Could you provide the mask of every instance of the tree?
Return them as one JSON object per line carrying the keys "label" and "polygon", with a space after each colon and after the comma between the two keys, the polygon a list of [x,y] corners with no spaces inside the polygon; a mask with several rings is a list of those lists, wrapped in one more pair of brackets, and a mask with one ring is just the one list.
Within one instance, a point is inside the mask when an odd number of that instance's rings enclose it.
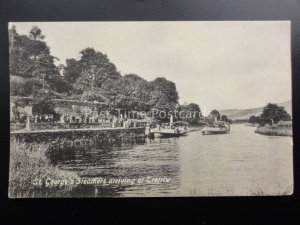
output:
{"label": "tree", "polygon": [[226,122],[230,122],[229,118],[225,115],[222,115],[221,118],[221,120]]}
{"label": "tree", "polygon": [[163,77],[159,77],[154,80],[150,82],[150,90],[152,91],[151,95],[150,104],[154,108],[167,112],[169,111],[173,111],[178,103],[179,96],[174,82],[170,81]]}
{"label": "tree", "polygon": [[218,110],[215,109],[210,112],[210,116],[211,116],[218,119],[219,121],[221,117],[221,116]]}
{"label": "tree", "polygon": [[52,66],[55,67],[54,65],[50,65],[51,63],[53,64],[54,57],[50,55],[50,50],[46,43],[42,40],[44,36],[41,33],[40,29],[33,27],[28,36],[24,35],[18,35],[14,27],[9,30],[10,36],[10,47],[11,51],[10,56],[10,64],[11,74],[26,77],[33,77],[40,73],[46,67]]}
{"label": "tree", "polygon": [[46,37],[43,35],[42,34],[41,29],[36,26],[33,26],[30,32],[29,33],[29,38],[33,39],[34,40],[42,40]]}
{"label": "tree", "polygon": [[52,76],[51,75],[48,77],[48,82],[47,82],[49,85],[49,89],[59,93],[63,93],[68,94],[73,92],[73,88],[72,84],[71,84],[67,81],[61,76],[56,74]]}
{"label": "tree", "polygon": [[122,77],[117,70],[115,64],[111,63],[106,54],[104,54],[92,48],[87,48],[80,51],[80,60],[72,59],[67,59],[66,63],[65,72],[65,77],[69,82],[74,83],[75,87],[76,88],[82,91],[87,88],[101,88],[104,83],[109,80],[116,80]]}
{"label": "tree", "polygon": [[[41,88],[45,89],[49,88],[53,90],[61,93],[69,90],[69,87],[62,77],[60,75],[57,67],[55,66],[54,61],[56,58],[50,54],[50,48],[44,40],[45,36],[44,36],[39,28],[35,26],[29,32],[28,36],[24,35],[19,35],[16,31],[14,25],[9,31],[10,59],[10,74],[22,77],[25,79],[27,84],[27,79],[33,79],[35,84],[37,79],[41,85]],[[28,88],[25,90],[30,90],[35,92],[39,91],[35,89],[37,85],[32,86],[32,88]],[[26,96],[33,95],[32,91],[28,93],[22,93]]]}
{"label": "tree", "polygon": [[149,82],[139,76],[135,74],[128,74],[116,80],[109,80],[104,83],[101,88],[102,92],[109,101],[110,108],[111,108],[113,112],[115,108],[126,111],[142,111],[148,113],[154,108],[159,111],[164,111],[166,114],[170,111],[174,110],[178,102],[178,94],[174,83],[164,78],[157,78],[153,81]]}
{"label": "tree", "polygon": [[29,57],[26,51],[25,41],[29,38],[25,36],[20,36],[17,32],[15,28],[15,26],[13,26],[9,31],[9,45],[10,53],[9,57],[10,65],[10,74],[13,75],[21,76],[25,76],[26,72],[30,66],[29,59]]}
{"label": "tree", "polygon": [[58,96],[54,95],[56,94],[52,92],[48,92],[40,91],[33,99],[33,103],[32,110],[33,114],[37,114],[46,115],[52,114],[53,115],[55,120],[58,120],[59,118],[59,114],[54,110],[55,106],[52,100],[53,98],[57,98]]}
{"label": "tree", "polygon": [[197,125],[200,121],[200,119],[202,115],[199,105],[195,103],[189,103],[191,104],[187,104],[181,105],[178,107],[179,119],[187,122],[192,125]]}
{"label": "tree", "polygon": [[49,87],[48,83],[45,83],[44,86],[39,78],[27,78],[25,79],[24,92],[24,96],[36,96],[41,90],[45,89],[49,89]]}
{"label": "tree", "polygon": [[117,80],[111,80],[107,82],[103,85],[102,90],[105,91],[106,97],[110,100],[110,104],[111,108],[118,108],[126,110],[144,111],[148,111],[151,107],[149,102],[151,98],[150,89],[150,83],[145,80],[139,76],[134,74],[128,74],[123,77]]}
{"label": "tree", "polygon": [[26,95],[25,90],[25,85],[26,81],[23,77],[17,76],[10,76],[10,95],[13,96],[24,96]]}
{"label": "tree", "polygon": [[73,59],[67,59],[66,62],[66,66],[64,67],[65,71],[65,78],[68,82],[73,83],[80,77],[82,69],[77,61],[78,60],[71,58]]}
{"label": "tree", "polygon": [[248,123],[253,123],[251,124],[259,123],[260,124],[261,123],[261,119],[260,116],[256,116],[252,115],[252,117],[251,115],[248,121]]}
{"label": "tree", "polygon": [[284,107],[281,107],[275,104],[273,104],[269,103],[268,105],[264,107],[261,116],[260,114],[261,122],[264,124],[272,124],[272,122],[277,123],[281,120],[286,121],[292,120],[291,119],[291,117],[287,112]]}

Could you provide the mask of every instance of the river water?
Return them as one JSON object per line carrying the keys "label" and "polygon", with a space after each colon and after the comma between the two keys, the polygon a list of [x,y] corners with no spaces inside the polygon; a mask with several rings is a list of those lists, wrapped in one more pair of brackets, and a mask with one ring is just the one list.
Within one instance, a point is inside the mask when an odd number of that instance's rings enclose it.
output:
{"label": "river water", "polygon": [[[106,147],[98,145],[81,147],[60,151],[56,158],[59,167],[64,170],[75,171],[83,178],[106,178],[107,184],[80,185],[71,191],[70,196],[83,197],[115,197],[119,196],[126,197],[165,196],[232,196],[255,195],[282,195],[291,194],[293,190],[292,137],[282,137],[266,136],[254,133],[255,128],[242,125],[232,125],[230,134],[214,135],[202,135],[200,131],[191,132],[186,136],[175,138],[163,138],[147,139],[143,142],[124,145]],[[123,183],[113,184],[107,182],[111,179],[123,179]]]}

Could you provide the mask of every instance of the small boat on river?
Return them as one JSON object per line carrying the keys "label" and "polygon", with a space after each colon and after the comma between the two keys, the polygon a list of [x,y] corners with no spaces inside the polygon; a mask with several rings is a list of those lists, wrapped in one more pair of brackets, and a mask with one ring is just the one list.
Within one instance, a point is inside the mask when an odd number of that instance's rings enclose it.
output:
{"label": "small boat on river", "polygon": [[222,121],[218,121],[212,124],[208,125],[206,125],[201,131],[203,135],[222,134],[224,134],[229,133],[230,129],[230,124],[231,123]]}
{"label": "small boat on river", "polygon": [[177,137],[185,135],[187,135],[189,131],[188,128],[188,123],[182,122],[176,122],[172,123],[163,123],[155,128],[153,129],[151,129],[151,133],[155,134],[154,135],[154,137]]}
{"label": "small boat on river", "polygon": [[189,131],[188,126],[189,128],[189,124],[188,123],[183,121],[179,121],[173,122],[173,118],[171,117],[169,123],[166,123],[158,124],[154,127],[149,127],[146,133],[149,137],[177,137],[187,135]]}

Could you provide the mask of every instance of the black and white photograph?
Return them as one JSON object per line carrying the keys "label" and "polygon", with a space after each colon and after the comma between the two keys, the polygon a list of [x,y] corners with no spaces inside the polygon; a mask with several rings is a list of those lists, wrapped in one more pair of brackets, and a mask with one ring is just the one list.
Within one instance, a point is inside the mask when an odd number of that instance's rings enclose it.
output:
{"label": "black and white photograph", "polygon": [[8,23],[10,84],[10,127],[9,198],[63,198],[146,197],[270,196],[293,195],[294,189],[293,154],[291,48],[291,21],[104,21],[100,22],[12,22]]}

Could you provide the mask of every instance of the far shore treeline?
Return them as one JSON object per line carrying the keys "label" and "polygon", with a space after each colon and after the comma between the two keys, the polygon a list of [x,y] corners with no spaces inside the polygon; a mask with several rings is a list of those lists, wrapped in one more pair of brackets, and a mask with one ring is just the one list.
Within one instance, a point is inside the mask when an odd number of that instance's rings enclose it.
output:
{"label": "far shore treeline", "polygon": [[[162,76],[157,78],[152,81],[148,81],[136,74],[125,74],[123,77],[113,62],[111,62],[106,54],[92,48],[88,47],[79,52],[79,57],[67,59],[65,65],[61,64],[56,67],[55,62],[58,58],[52,55],[40,28],[34,26],[30,31],[28,35],[19,35],[13,25],[9,30],[10,72],[10,95],[15,96],[34,97],[33,114],[40,113],[55,113],[49,104],[51,105],[50,99],[63,99],[72,100],[106,102],[106,108],[113,114],[116,109],[120,109],[125,111],[137,111],[150,112],[154,108],[158,110],[167,112],[175,110],[186,112],[191,111],[198,112],[197,116],[193,118],[185,118],[188,122],[196,124],[198,123],[202,114],[199,105],[195,103],[180,105],[178,103],[179,96],[174,82],[168,80]],[[40,107],[45,105],[49,107]]]}

